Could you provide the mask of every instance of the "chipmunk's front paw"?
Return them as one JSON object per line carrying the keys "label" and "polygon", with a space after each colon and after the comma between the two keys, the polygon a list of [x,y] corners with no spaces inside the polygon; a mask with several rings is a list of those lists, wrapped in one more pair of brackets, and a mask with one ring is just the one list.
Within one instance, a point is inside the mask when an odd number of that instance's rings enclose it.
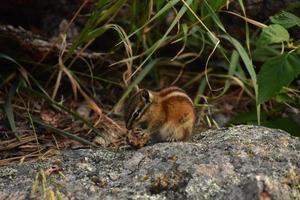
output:
{"label": "chipmunk's front paw", "polygon": [[150,138],[150,134],[148,132],[138,131],[130,131],[127,135],[127,143],[133,147],[133,148],[137,148],[138,149],[143,147],[149,142]]}

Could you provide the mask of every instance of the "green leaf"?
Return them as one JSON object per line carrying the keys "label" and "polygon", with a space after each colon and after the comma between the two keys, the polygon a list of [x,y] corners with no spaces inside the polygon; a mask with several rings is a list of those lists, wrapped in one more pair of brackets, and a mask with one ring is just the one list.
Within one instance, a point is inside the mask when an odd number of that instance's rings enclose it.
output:
{"label": "green leaf", "polygon": [[299,75],[300,71],[300,55],[293,53],[285,53],[268,61],[264,63],[258,75],[258,103],[262,103],[268,100],[278,94],[282,88],[282,87],[287,86]]}
{"label": "green leaf", "polygon": [[[252,124],[257,125],[257,115],[255,110],[252,110],[248,112],[243,112],[239,113],[232,119],[230,121],[228,124],[228,125],[233,124],[235,125],[240,124]],[[266,112],[261,112],[261,120],[263,124],[264,122],[265,121],[266,121],[268,116]]]}
{"label": "green leaf", "polygon": [[282,55],[281,54],[281,46],[280,44],[280,49],[273,46],[270,49],[270,46],[266,45],[264,46],[258,46],[252,53],[252,55],[253,61],[257,61],[262,63],[276,56]]}
{"label": "green leaf", "polygon": [[300,127],[294,120],[290,118],[279,117],[277,118],[271,119],[266,121],[262,123],[262,125],[271,128],[275,128],[283,130],[290,133],[291,134],[295,136],[300,136],[300,131],[299,133]]}
{"label": "green leaf", "polygon": [[[261,125],[271,128],[275,128],[283,130],[288,132],[296,136],[300,136],[299,134],[300,127],[293,119],[289,118],[284,118],[280,116],[275,116],[277,117],[272,116],[265,112],[261,112]],[[256,118],[256,114],[254,110],[251,111],[242,113],[238,113],[238,115],[233,118],[228,124],[229,125],[235,124],[233,125],[242,124],[248,124],[257,125]]]}
{"label": "green leaf", "polygon": [[285,11],[282,11],[282,12],[276,15],[270,17],[271,22],[275,24],[278,24],[282,26],[287,29],[297,25],[300,25],[300,18],[293,14]]}
{"label": "green leaf", "polygon": [[258,46],[262,46],[275,43],[287,42],[288,41],[290,37],[288,31],[282,26],[277,24],[273,24],[263,29],[258,40],[257,45]]}

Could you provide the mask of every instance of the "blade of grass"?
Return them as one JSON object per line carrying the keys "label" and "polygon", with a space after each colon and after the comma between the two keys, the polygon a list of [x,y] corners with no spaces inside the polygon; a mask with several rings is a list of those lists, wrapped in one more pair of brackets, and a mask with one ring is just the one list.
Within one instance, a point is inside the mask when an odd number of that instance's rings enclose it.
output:
{"label": "blade of grass", "polygon": [[207,85],[207,83],[205,79],[202,79],[200,82],[197,92],[196,97],[194,99],[194,103],[195,105],[199,105],[199,103],[201,99],[202,95],[203,96],[205,89]]}
{"label": "blade of grass", "polygon": [[[190,6],[193,11],[196,12],[197,12],[197,11],[199,7],[200,1],[195,0],[195,1],[192,2],[191,6]],[[188,14],[189,21],[194,22],[197,20],[189,11]]]}
{"label": "blade of grass", "polygon": [[[196,18],[197,18],[199,22],[205,29],[206,30],[209,37],[209,38],[213,44],[214,48],[216,48],[217,47],[219,51],[220,51],[222,55],[229,64],[229,58],[228,60],[227,55],[225,49],[219,44],[220,42],[220,40],[216,37],[214,33],[213,33],[208,29],[200,18],[192,11],[191,11]],[[207,7],[206,8],[209,13],[209,15],[212,19],[215,24],[226,34],[228,34],[224,26],[214,10],[211,7],[209,3],[205,0],[203,5]]]}
{"label": "blade of grass", "polygon": [[77,74],[81,76],[90,78],[96,80],[101,81],[105,83],[114,85],[120,87],[122,87],[122,84],[119,82],[104,78],[102,78],[98,76],[93,76],[92,78],[92,75],[88,75],[88,74],[82,72],[76,71],[73,70],[73,73],[76,74]]}
{"label": "blade of grass", "polygon": [[19,95],[18,94],[19,100],[20,98],[24,106],[24,108],[26,108],[27,113],[29,120],[30,125],[32,129],[33,134],[35,138],[36,143],[39,156],[40,154],[41,156],[41,149],[38,139],[35,126],[34,125],[32,120],[32,116],[30,112],[29,101],[27,105],[25,101],[26,100]]}
{"label": "blade of grass", "polygon": [[84,43],[94,39],[101,36],[104,33],[108,30],[108,27],[104,26],[100,26],[102,27],[99,27],[87,33],[87,34],[83,40],[82,38],[82,42]]}
{"label": "blade of grass", "polygon": [[61,56],[59,59],[59,64],[60,68],[69,79],[71,83],[74,92],[75,90],[76,92],[76,96],[74,97],[77,97],[77,90],[79,91],[86,101],[92,110],[93,110],[100,116],[102,115],[102,111],[94,101],[93,99],[89,97],[89,96],[82,88],[79,80],[74,73],[65,66],[63,62]]}
{"label": "blade of grass", "polygon": [[[198,21],[204,28],[207,32],[207,34],[210,40],[213,44],[213,49],[209,55],[206,61],[205,66],[205,77],[208,85],[211,90],[212,90],[208,78],[208,64],[210,60],[216,49],[218,49],[222,54],[227,61],[228,61],[228,59],[224,50],[219,44],[220,44],[220,42],[219,38],[215,36],[215,34],[210,31],[204,23],[190,7],[190,6],[185,4],[187,3],[183,0],[181,0],[187,7],[189,10],[194,16]],[[223,25],[213,9],[210,6],[207,2],[206,0],[203,1],[203,6],[205,6],[210,15],[210,16],[213,20],[218,26],[222,31],[226,33],[226,31]]]}
{"label": "blade of grass", "polygon": [[110,18],[113,15],[118,12],[118,11],[126,1],[127,0],[118,0],[114,5],[109,7],[108,9],[103,11],[101,14],[101,15],[96,22],[96,24],[100,24],[102,22],[106,19]]}
{"label": "blade of grass", "polygon": [[17,129],[16,127],[14,115],[12,105],[12,99],[14,96],[17,90],[20,83],[19,81],[16,81],[11,87],[9,91],[5,100],[4,109],[4,111],[8,120],[10,127],[13,133],[18,140],[20,140],[20,137],[18,133],[17,134]]}
{"label": "blade of grass", "polygon": [[[172,1],[168,1],[168,3],[155,14],[149,21],[139,28],[132,33],[128,35],[128,39],[129,38],[131,37],[144,28],[156,19],[158,18],[167,11],[169,10],[177,4],[180,0],[170,0]],[[122,42],[122,41],[115,45],[117,46],[121,44]]]}
{"label": "blade of grass", "polygon": [[[223,7],[226,5],[226,1],[228,0],[216,0],[212,1],[209,1],[210,6],[212,11],[216,13],[217,12]],[[204,19],[210,16],[209,12],[207,6],[205,5],[206,3],[202,1],[203,2],[201,8],[200,6],[201,10],[201,18]]]}
{"label": "blade of grass", "polygon": [[153,54],[161,45],[166,39],[167,36],[176,25],[184,14],[186,13],[187,9],[186,5],[188,6],[194,1],[192,0],[187,0],[187,2],[184,2],[184,6],[182,6],[178,13],[175,17],[175,18],[165,33],[162,37],[162,38],[157,41],[151,48],[152,49],[153,47],[153,49],[150,53],[137,68],[131,75],[129,78],[129,79],[135,75],[142,67],[151,57]]}
{"label": "blade of grass", "polygon": [[252,81],[253,87],[255,92],[257,106],[256,107],[257,113],[257,117],[258,125],[260,125],[260,104],[257,103],[258,101],[258,91],[257,78],[252,61],[248,55],[246,51],[239,41],[238,41],[234,38],[228,35],[224,35],[226,36],[222,36],[222,37],[230,42],[235,48],[241,57],[242,60],[249,74]]}
{"label": "blade of grass", "polygon": [[[233,76],[236,70],[238,63],[239,59],[239,55],[237,51],[235,49],[232,53],[231,57],[230,62],[228,73],[227,75],[229,76]],[[221,94],[217,96],[219,96],[219,97],[226,93],[230,86],[230,81],[227,79],[225,82],[224,88]]]}
{"label": "blade of grass", "polygon": [[16,72],[13,72],[11,73],[5,77],[2,77],[0,74],[0,88],[1,88],[12,80],[16,77]]}
{"label": "blade of grass", "polygon": [[[239,78],[234,76],[218,74],[210,74],[210,78],[211,77],[226,78],[229,82],[230,79],[232,81],[242,88],[242,90],[246,92],[249,96],[251,98],[255,100],[255,94],[251,94],[254,92],[249,89],[248,88],[244,82]],[[220,96],[219,94],[217,97],[213,97],[215,98],[219,98]],[[254,86],[250,85],[250,89],[251,88]],[[232,83],[231,84],[232,86]]]}
{"label": "blade of grass", "polygon": [[256,93],[257,95],[257,80],[256,73],[254,69],[254,67],[252,61],[248,55],[246,51],[242,45],[241,45],[239,41],[238,41],[234,38],[230,36],[222,36],[222,37],[230,42],[235,48],[241,57],[250,76],[253,83],[253,86]]}
{"label": "blade of grass", "polygon": [[[258,93],[257,80],[256,75],[252,61],[247,53],[241,44],[235,39],[228,34],[225,29],[217,15],[214,13],[209,4],[205,0],[208,10],[213,20],[218,26],[218,27],[227,35],[223,37],[228,40],[236,49],[240,55],[242,59],[251,78],[255,92],[256,102],[257,104]],[[259,125],[260,123],[260,105],[257,105],[257,119]]]}
{"label": "blade of grass", "polygon": [[28,73],[24,67],[15,60],[12,58],[4,54],[1,54],[0,52],[0,58],[2,58],[10,61],[14,63],[15,65],[16,63],[17,68],[22,76],[24,80],[25,80],[29,87],[30,86],[31,86],[29,79],[33,81],[33,82],[43,93],[49,97],[48,93],[47,93],[34,77],[29,73]]}
{"label": "blade of grass", "polygon": [[[206,72],[202,72],[200,73],[196,76],[194,77],[181,87],[184,89],[188,87],[196,82],[199,82],[197,81],[201,80],[202,77],[206,75],[205,74]],[[207,73],[210,73],[212,70],[212,68],[209,68],[207,72]]]}
{"label": "blade of grass", "polygon": [[243,16],[233,12],[229,11],[221,11],[223,12],[231,14],[240,18],[251,24],[260,28],[264,28],[268,27],[268,26],[262,23],[249,18]]}
{"label": "blade of grass", "polygon": [[28,74],[26,70],[14,59],[9,56],[8,56],[4,54],[0,53],[0,58],[6,59],[7,60],[13,63],[17,66],[17,68],[22,76],[26,82],[30,85],[30,83],[28,79],[28,75],[27,77]]}
{"label": "blade of grass", "polygon": [[73,111],[54,101],[49,97],[39,92],[27,87],[22,87],[22,91],[23,90],[34,97],[35,97],[43,99],[48,103],[61,109],[72,115],[75,119],[77,119],[81,121],[94,131],[97,135],[102,137],[105,139],[106,139],[105,135],[99,132],[100,131],[91,124],[93,123],[91,123],[77,113]]}
{"label": "blade of grass", "polygon": [[[116,65],[130,61],[134,60],[150,53],[152,52],[155,47],[156,42],[155,44],[150,47],[143,47],[146,49],[141,54],[120,60],[109,65],[111,66]],[[171,41],[173,43],[183,40],[184,36],[184,32],[182,32],[175,35],[169,36],[166,37],[165,40],[160,46],[161,47],[166,44],[168,44],[168,41]],[[210,40],[205,40],[202,41],[203,50],[206,43],[207,44],[208,44],[215,47],[215,44],[218,43],[218,39],[214,36],[214,38],[209,34]],[[194,36],[192,37],[195,37],[194,31],[195,32],[194,28],[195,29],[196,29],[200,26],[194,26],[196,25],[195,23],[193,27],[193,25],[190,25],[188,28],[192,30],[186,34],[188,34],[187,36],[193,35],[194,33]],[[224,48],[219,44],[218,46],[218,50],[221,52],[225,59],[229,62],[229,60],[226,55]],[[195,59],[197,58],[201,55],[202,49],[197,56],[196,55]],[[193,61],[194,59],[191,59],[191,60],[186,63],[188,63]],[[205,34],[200,31],[198,31],[203,35]],[[122,40],[121,42],[116,45],[118,45],[122,43]],[[210,39],[212,42],[214,44],[211,44]],[[199,30],[203,30],[201,29],[199,28]],[[131,35],[127,36],[130,37],[130,36]],[[187,42],[189,42],[188,39]],[[149,45],[144,45],[147,46]]]}
{"label": "blade of grass", "polygon": [[[246,40],[246,44],[249,56],[251,57],[250,41],[249,31],[249,27],[247,21],[245,21],[245,26]],[[238,0],[239,3],[243,13],[244,17],[247,18],[246,13],[246,11],[242,0]]]}
{"label": "blade of grass", "polygon": [[[165,44],[168,44],[168,41],[172,41],[176,42],[181,40],[180,38],[176,40],[176,38],[180,37],[184,37],[180,35],[184,35],[184,32],[180,33],[173,36],[164,36],[166,37],[162,40],[159,40],[151,46],[149,48],[148,45],[143,43],[144,49],[145,49],[140,55],[134,56],[120,60],[120,61],[112,63],[110,66],[116,65],[121,63],[125,63],[141,57],[145,55],[153,54],[153,52],[155,52],[158,47],[157,46],[161,47]],[[168,4],[164,6],[164,8],[157,13],[157,14],[141,27],[127,37],[129,38],[135,34],[143,28],[145,28],[149,23],[155,19],[156,19],[162,15],[163,13],[172,8],[174,8],[174,5],[179,2],[177,1],[173,1],[175,0],[168,2]],[[171,26],[173,26],[178,25],[179,20],[175,20],[177,21],[172,21],[176,24]],[[117,46],[123,42],[125,41],[122,41],[115,45],[116,46]],[[176,13],[176,16],[178,16],[178,12],[174,12]],[[152,38],[148,38],[148,40],[150,39]],[[154,42],[149,42],[152,43]]]}
{"label": "blade of grass", "polygon": [[[207,1],[208,0],[204,0],[203,3],[203,7],[208,11],[209,15],[209,17],[213,18],[212,19],[223,32],[226,32],[225,28],[222,23],[218,16],[217,16],[216,12]],[[210,2],[211,4],[211,1]]]}
{"label": "blade of grass", "polygon": [[[181,0],[188,9],[198,21],[207,32],[209,36],[210,34],[211,38],[210,36],[211,41],[214,43],[215,46],[217,44],[219,40],[207,27],[203,22],[193,10],[184,0]],[[221,27],[223,27],[222,31],[223,29],[225,30],[223,26],[220,26],[221,23],[218,22],[221,20],[217,20],[218,24],[219,23],[218,25]],[[206,2],[205,0],[204,2]]]}
{"label": "blade of grass", "polygon": [[95,147],[100,147],[95,144],[85,139],[78,136],[65,131],[59,129],[52,126],[53,125],[47,124],[45,123],[38,119],[39,118],[33,117],[32,119],[34,123],[38,124],[44,127],[45,128],[50,130],[53,131],[53,132],[63,136],[67,137],[71,139],[73,139],[83,144],[89,145]]}
{"label": "blade of grass", "polygon": [[[109,5],[105,6],[106,3],[109,3],[109,1],[101,1],[101,0],[96,3],[95,8],[84,27],[80,33],[74,40],[68,52],[64,57],[63,59],[63,63],[65,63],[73,54],[75,50],[76,49],[83,44],[92,40],[92,39],[88,40],[85,38],[91,38],[90,34],[88,33],[92,32],[92,30],[96,29],[97,26],[105,20],[105,19],[110,18],[119,11],[119,10],[125,2],[127,0],[120,0],[116,1],[113,5]],[[105,32],[106,31],[104,31],[100,29],[99,32],[97,32],[96,36],[98,37]]]}
{"label": "blade of grass", "polygon": [[[244,48],[239,42],[228,34],[225,29],[217,15],[215,14],[206,0],[204,0],[204,1],[213,20],[222,31],[227,35],[223,36],[223,38],[227,39],[236,49],[237,51],[240,55],[244,63],[252,81],[253,86],[254,88],[256,100],[256,104],[258,101],[257,102],[258,96],[258,92],[257,79],[256,75],[252,61]],[[260,123],[260,106],[261,105],[257,104],[257,119],[259,125]]]}
{"label": "blade of grass", "polygon": [[[126,33],[121,26],[115,24],[111,24],[110,27],[111,28],[115,30],[116,30],[124,44],[124,45],[126,52],[128,58],[134,57],[133,56],[132,46],[130,41]],[[124,83],[127,87],[128,84],[128,80],[130,82],[129,76],[130,77],[132,73],[132,69],[133,59],[132,61],[131,59],[126,62],[127,67],[127,71],[124,73],[123,78]]]}
{"label": "blade of grass", "polygon": [[172,61],[176,60],[179,55],[183,52],[186,46],[187,40],[188,34],[187,36],[188,31],[188,27],[187,24],[182,24],[181,27],[182,27],[183,37],[183,44],[181,48],[177,53],[171,60]]}
{"label": "blade of grass", "polygon": [[29,110],[29,106],[27,106],[27,114],[30,122],[31,128],[32,126],[32,130],[34,134],[37,147],[39,154],[40,156],[41,154],[41,150],[37,135],[35,126],[34,126],[33,122],[32,117]]}
{"label": "blade of grass", "polygon": [[147,64],[144,68],[139,74],[128,87],[124,94],[122,96],[116,104],[113,109],[114,112],[118,111],[121,105],[124,101],[125,99],[130,93],[135,86],[139,84],[150,71],[161,59],[154,59],[154,60]]}

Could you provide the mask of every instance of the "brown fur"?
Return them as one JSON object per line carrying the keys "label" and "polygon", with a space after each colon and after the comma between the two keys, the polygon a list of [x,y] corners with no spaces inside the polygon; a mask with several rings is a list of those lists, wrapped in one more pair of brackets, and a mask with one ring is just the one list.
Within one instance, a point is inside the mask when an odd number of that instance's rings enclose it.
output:
{"label": "brown fur", "polygon": [[[158,134],[162,141],[185,141],[189,139],[192,134],[193,127],[195,122],[195,113],[192,101],[186,94],[184,91],[179,88],[175,87],[170,87],[157,92],[149,91],[153,97],[151,104],[143,114],[141,118],[133,123],[133,128],[137,127],[141,122],[146,122],[148,130],[153,134]],[[125,122],[131,116],[134,109],[141,104],[139,93],[138,95],[133,96],[128,103],[127,108],[125,108]]]}
{"label": "brown fur", "polygon": [[159,96],[161,96],[162,97],[167,95],[171,93],[172,92],[178,91],[179,92],[185,93],[183,90],[177,87],[173,87],[175,86],[171,87],[170,87],[163,89],[162,90],[158,92]]}

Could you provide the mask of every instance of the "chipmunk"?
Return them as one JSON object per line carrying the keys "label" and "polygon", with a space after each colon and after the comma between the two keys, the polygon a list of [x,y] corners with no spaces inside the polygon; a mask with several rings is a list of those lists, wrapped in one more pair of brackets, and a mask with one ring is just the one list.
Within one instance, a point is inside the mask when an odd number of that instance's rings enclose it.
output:
{"label": "chipmunk", "polygon": [[135,129],[140,126],[146,126],[147,130],[150,134],[151,141],[185,141],[189,139],[192,134],[193,129],[196,117],[195,114],[193,102],[187,94],[181,89],[177,87],[170,87],[156,92],[145,89],[139,90],[136,94],[129,98],[125,104],[124,111],[124,116],[127,130]]}

